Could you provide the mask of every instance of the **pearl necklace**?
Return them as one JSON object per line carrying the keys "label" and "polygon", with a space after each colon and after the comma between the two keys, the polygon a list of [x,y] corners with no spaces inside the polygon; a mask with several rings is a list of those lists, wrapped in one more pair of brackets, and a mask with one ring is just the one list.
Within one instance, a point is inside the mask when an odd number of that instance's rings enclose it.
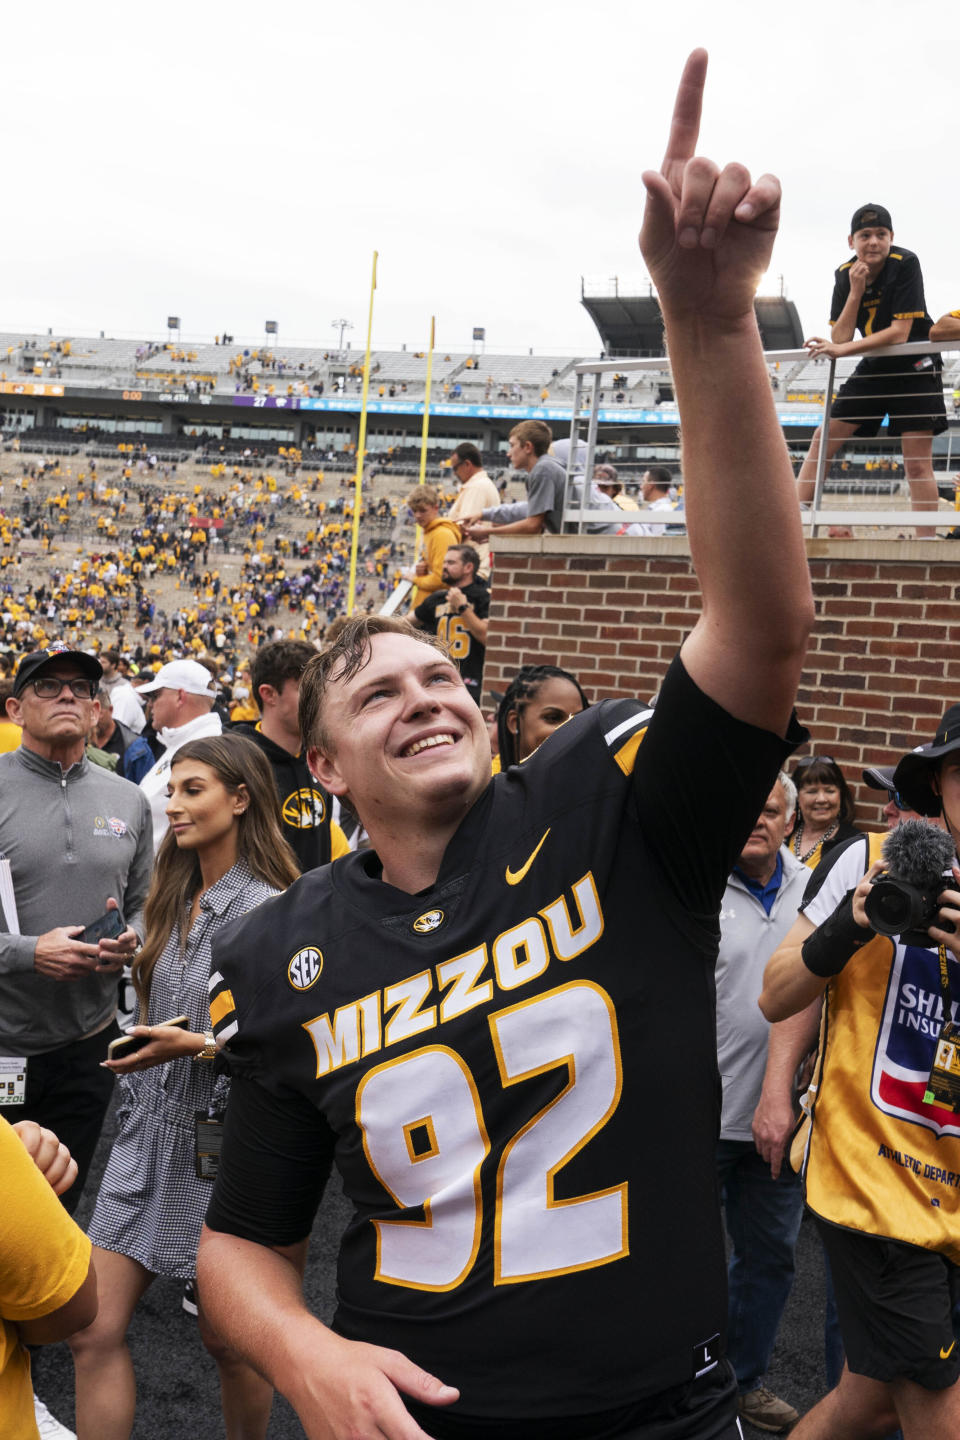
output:
{"label": "pearl necklace", "polygon": [[794,835],[792,846],[795,854],[802,863],[806,863],[826,841],[830,839],[838,830],[840,821],[838,816],[827,829],[818,841],[805,853],[801,853],[801,842],[804,830],[804,822],[801,820]]}

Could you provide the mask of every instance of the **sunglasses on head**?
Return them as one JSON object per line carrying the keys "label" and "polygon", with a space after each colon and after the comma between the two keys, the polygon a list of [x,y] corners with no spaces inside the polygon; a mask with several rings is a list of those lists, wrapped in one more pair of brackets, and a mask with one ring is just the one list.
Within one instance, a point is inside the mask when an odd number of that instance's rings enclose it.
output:
{"label": "sunglasses on head", "polygon": [[814,764],[823,762],[830,764],[836,767],[837,763],[833,757],[826,755],[812,755],[799,759],[796,763],[795,770],[799,770]]}

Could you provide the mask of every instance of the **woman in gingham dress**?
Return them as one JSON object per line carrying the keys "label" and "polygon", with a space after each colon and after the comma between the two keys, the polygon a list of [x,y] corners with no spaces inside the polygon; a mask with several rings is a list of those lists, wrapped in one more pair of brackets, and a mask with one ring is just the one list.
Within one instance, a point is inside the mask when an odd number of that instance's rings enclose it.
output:
{"label": "woman in gingham dress", "polygon": [[[293,854],[282,835],[280,812],[270,765],[257,746],[243,737],[231,734],[192,741],[178,750],[170,774],[169,829],[161,845],[145,910],[146,942],[131,969],[145,1023],[132,1030],[149,1042],[132,1056],[105,1062],[120,1078],[119,1127],[89,1229],[94,1246],[101,1308],[95,1323],[74,1338],[78,1440],[127,1440],[133,1428],[136,1380],[125,1337],[135,1306],[156,1275],[193,1278],[197,1245],[210,1193],[209,1180],[197,1177],[194,1116],[222,1113],[229,1082],[216,1061],[207,1000],[211,941],[218,928],[285,888],[299,873]],[[200,1306],[200,1334],[218,1364],[227,1436],[232,1440],[266,1434],[272,1388],[211,1335]],[[186,1015],[187,1029],[165,1025],[163,1021]]]}

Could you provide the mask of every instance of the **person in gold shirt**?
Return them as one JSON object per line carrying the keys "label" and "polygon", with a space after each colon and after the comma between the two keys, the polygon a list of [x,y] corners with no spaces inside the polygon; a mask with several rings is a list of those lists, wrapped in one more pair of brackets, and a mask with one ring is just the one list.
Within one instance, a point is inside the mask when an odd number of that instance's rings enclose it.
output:
{"label": "person in gold shirt", "polygon": [[89,1325],[97,1313],[97,1280],[91,1261],[91,1243],[55,1198],[71,1187],[77,1175],[77,1164],[52,1132],[29,1120],[13,1125],[0,1116],[0,1172],[3,1176],[4,1203],[0,1215],[0,1423],[5,1440],[37,1440],[39,1420],[49,1429],[57,1423],[32,1392],[28,1345],[52,1344]]}
{"label": "person in gold shirt", "polygon": [[[794,1154],[831,1268],[846,1362],[838,1384],[792,1431],[797,1440],[830,1440],[839,1435],[886,1435],[899,1423],[907,1439],[950,1440],[960,1433],[960,1355],[950,1316],[960,1296],[960,1106],[941,1086],[941,1066],[958,1045],[955,998],[960,992],[960,872],[954,852],[960,836],[960,704],[947,709],[932,743],[906,754],[893,773],[893,790],[910,810],[939,824],[950,834],[944,849],[955,858],[937,888],[933,917],[899,935],[878,934],[864,904],[873,883],[886,866],[877,836],[856,836],[821,862],[807,888],[799,916],[768,964],[759,1004],[767,1020],[801,1023],[824,997],[818,1058]],[[936,874],[943,864],[923,822],[914,820],[898,843],[918,858],[932,848]]]}
{"label": "person in gold shirt", "polygon": [[411,612],[433,592],[443,586],[443,564],[447,549],[461,542],[461,532],[459,524],[440,515],[440,496],[432,485],[419,485],[411,492],[407,502],[417,524],[422,530],[421,554],[413,567],[405,567],[403,577],[414,581],[414,587],[411,597]]}

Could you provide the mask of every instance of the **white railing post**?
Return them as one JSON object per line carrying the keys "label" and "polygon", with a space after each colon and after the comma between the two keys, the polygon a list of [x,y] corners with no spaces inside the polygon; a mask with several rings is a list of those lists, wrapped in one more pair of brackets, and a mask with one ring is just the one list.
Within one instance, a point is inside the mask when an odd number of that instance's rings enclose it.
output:
{"label": "white railing post", "polygon": [[831,355],[828,359],[828,376],[824,392],[824,400],[820,432],[820,437],[812,507],[810,535],[816,537],[818,530],[817,516],[820,505],[828,462],[828,451],[829,423],[833,397],[833,390],[836,367],[836,358]]}

